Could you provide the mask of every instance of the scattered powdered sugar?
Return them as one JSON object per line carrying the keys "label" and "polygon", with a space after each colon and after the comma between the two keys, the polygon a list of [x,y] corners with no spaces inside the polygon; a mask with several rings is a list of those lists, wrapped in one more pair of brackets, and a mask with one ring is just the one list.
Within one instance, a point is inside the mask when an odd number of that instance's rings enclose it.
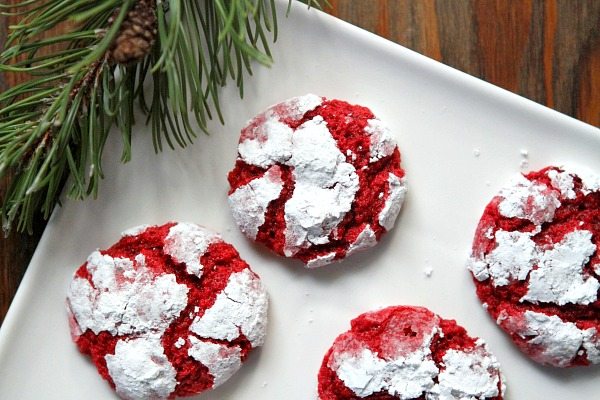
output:
{"label": "scattered powdered sugar", "polygon": [[335,259],[336,253],[337,252],[332,252],[325,255],[319,256],[318,256],[310,260],[306,263],[306,268],[312,269],[314,268],[318,268],[329,264]]}
{"label": "scattered powdered sugar", "polygon": [[370,137],[370,163],[375,162],[392,154],[397,145],[393,138],[390,130],[387,125],[377,118],[369,119],[364,130]]}
{"label": "scattered powdered sugar", "polygon": [[520,168],[523,169],[527,168],[529,166],[529,162],[528,158],[529,156],[529,152],[525,149],[521,149],[520,151],[521,159],[520,164]]}
{"label": "scattered powdered sugar", "polygon": [[388,231],[392,229],[404,201],[407,189],[404,178],[400,178],[389,172],[388,179],[388,196],[386,199],[384,206],[379,215],[379,224]]}
{"label": "scattered powdered sugar", "polygon": [[365,227],[357,237],[356,239],[349,247],[346,254],[348,256],[356,252],[364,250],[374,246],[377,244],[377,241],[375,233],[372,229],[370,225],[366,225]]}
{"label": "scattered powdered sugar", "polygon": [[596,250],[596,246],[592,241],[592,232],[584,230],[576,230],[565,235],[561,241],[542,254],[538,264],[538,268],[532,271],[529,278],[528,291],[521,301],[542,302],[549,302],[561,305],[569,303],[578,304],[589,304],[597,300],[597,295],[600,284],[594,277],[584,277],[583,270],[590,257]]}
{"label": "scattered powdered sugar", "polygon": [[163,251],[172,257],[175,262],[180,263],[185,263],[187,272],[191,275],[202,276],[203,267],[199,259],[205,254],[210,244],[222,241],[221,237],[217,234],[201,226],[191,223],[178,223],[170,228],[169,233],[165,239]]}
{"label": "scattered powdered sugar", "polygon": [[262,346],[266,332],[266,318],[268,299],[266,291],[259,278],[248,269],[244,270],[233,274],[229,277],[227,285],[223,291],[218,294],[214,304],[200,317],[196,316],[190,327],[190,331],[204,338],[208,338],[231,341],[239,337],[241,331],[254,347]]}
{"label": "scattered powdered sugar", "polygon": [[569,322],[565,322],[557,316],[549,316],[545,314],[531,311],[524,312],[524,325],[518,333],[521,337],[525,338],[532,337],[528,341],[529,344],[540,346],[541,352],[539,355],[533,355],[536,360],[543,363],[562,367],[568,366],[583,345],[585,349],[593,349],[588,353],[588,359],[592,362],[600,362],[599,354],[600,344],[596,337],[596,332],[594,328],[584,330],[580,329],[573,323]]}
{"label": "scattered powdered sugar", "polygon": [[511,185],[502,189],[499,194],[502,199],[498,206],[500,214],[508,218],[519,218],[526,219],[538,225],[552,220],[556,209],[560,207],[559,194],[556,190],[550,189],[546,185],[533,182],[521,175],[511,181]]}
{"label": "scattered powdered sugar", "polygon": [[142,233],[148,228],[152,225],[145,224],[143,224],[127,229],[120,233],[122,237],[129,236],[134,236],[138,235]]}
{"label": "scattered powdered sugar", "polygon": [[538,251],[535,244],[531,238],[531,233],[514,231],[510,232],[499,230],[495,233],[496,246],[482,261],[481,256],[472,257],[468,265],[468,269],[471,270],[477,280],[482,281],[492,277],[494,287],[508,285],[512,279],[525,280],[528,274],[535,264],[537,257]]}
{"label": "scattered powdered sugar", "polygon": [[228,199],[232,210],[234,220],[243,232],[250,238],[255,239],[258,232],[259,227],[263,225],[265,221],[265,213],[270,202],[278,198],[283,187],[283,182],[281,176],[281,168],[275,165],[269,168],[262,177],[254,179],[247,184],[240,187],[230,194]]}
{"label": "scattered powdered sugar", "polygon": [[573,175],[566,171],[560,172],[556,170],[552,169],[547,171],[547,176],[550,178],[552,186],[560,191],[562,196],[568,199],[572,199],[576,198],[576,194],[574,190],[574,184]]}
{"label": "scattered powdered sugar", "polygon": [[117,342],[114,355],[109,354],[105,356],[106,364],[117,393],[121,398],[129,400],[166,399],[175,389],[177,383],[175,370],[165,355],[159,338],[135,338],[137,339],[121,340]]}
{"label": "scattered powdered sugar", "polygon": [[438,382],[427,397],[428,400],[464,399],[481,399],[497,397],[500,393],[498,386],[500,379],[499,364],[494,356],[487,351],[482,340],[478,340],[475,348],[463,351],[451,349],[446,352],[442,358],[444,367],[438,375]]}
{"label": "scattered powdered sugar", "polygon": [[213,388],[215,388],[229,379],[241,366],[241,349],[237,346],[228,347],[227,345],[198,340],[195,336],[190,335],[189,338],[191,345],[188,351],[188,355],[201,363],[208,368],[209,372],[213,377]]}
{"label": "scattered powdered sugar", "polygon": [[293,175],[295,182],[295,188],[292,197],[285,203],[286,239],[284,253],[291,257],[301,249],[313,245],[329,243],[329,235],[343,219],[350,209],[359,185],[358,176],[353,165],[345,162],[345,157],[338,148],[322,117],[318,116],[298,127],[293,137],[293,145],[292,156],[287,164],[293,167]]}
{"label": "scattered powdered sugar", "polygon": [[88,257],[86,268],[90,274],[93,286],[85,279],[76,277],[72,280],[67,297],[70,309],[73,313],[82,332],[90,329],[96,334],[106,330],[113,335],[150,332],[162,333],[187,305],[187,294],[189,290],[185,284],[177,284],[175,274],[166,274],[156,277],[146,266],[143,254],[136,256],[135,263],[126,258],[114,258],[96,251]]}

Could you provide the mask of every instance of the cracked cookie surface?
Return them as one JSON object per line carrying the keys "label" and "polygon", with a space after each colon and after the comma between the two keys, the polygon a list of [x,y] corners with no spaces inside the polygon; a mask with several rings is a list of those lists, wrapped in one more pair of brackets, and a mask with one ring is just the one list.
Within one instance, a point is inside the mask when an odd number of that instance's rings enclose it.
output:
{"label": "cracked cookie surface", "polygon": [[423,307],[396,306],[360,315],[351,321],[351,329],[337,337],[324,358],[318,376],[318,386],[319,400],[393,399],[446,400],[460,399],[485,400],[502,400],[504,391],[504,384],[497,360],[487,349],[483,340],[470,337],[454,320],[445,320]]}
{"label": "cracked cookie surface", "polygon": [[597,250],[600,243],[600,180],[587,172],[577,172],[552,166],[517,177],[494,197],[486,207],[476,230],[468,267],[473,276],[478,296],[490,315],[524,353],[541,364],[559,367],[600,364],[600,301],[598,297],[600,285],[600,258]]}
{"label": "cracked cookie surface", "polygon": [[400,165],[400,153],[389,129],[367,108],[309,94],[291,99],[271,107],[248,122],[241,132],[236,163],[228,178],[230,184],[229,201],[234,219],[244,234],[251,239],[264,244],[279,255],[300,259],[308,268],[319,267],[340,260],[353,253],[374,246],[385,232],[392,228],[402,205],[406,191],[404,172]]}
{"label": "cracked cookie surface", "polygon": [[89,356],[102,375],[123,399],[164,399],[192,395],[219,386],[237,371],[253,349],[263,344],[266,331],[268,301],[266,292],[259,278],[239,256],[236,250],[216,233],[193,223],[168,223],[161,226],[140,226],[123,232],[121,239],[108,249],[93,252],[75,274],[68,290],[67,305],[72,337],[81,352]]}

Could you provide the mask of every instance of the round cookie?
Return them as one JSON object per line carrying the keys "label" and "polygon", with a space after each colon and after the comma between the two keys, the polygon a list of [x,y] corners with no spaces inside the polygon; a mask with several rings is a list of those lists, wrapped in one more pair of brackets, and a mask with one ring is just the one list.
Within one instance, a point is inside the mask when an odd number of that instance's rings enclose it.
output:
{"label": "round cookie", "polygon": [[385,232],[392,228],[402,205],[406,191],[404,172],[400,166],[400,154],[388,128],[367,108],[309,94],[291,99],[271,107],[251,120],[242,130],[238,148],[238,156],[234,169],[227,175],[230,185],[229,202],[235,221],[245,235],[281,255],[298,259],[310,268],[323,266],[358,251],[374,246]]}
{"label": "round cookie", "polygon": [[324,358],[318,376],[318,386],[319,400],[382,399],[443,399],[502,400],[504,391],[503,378],[496,358],[488,352],[483,340],[473,338],[453,320],[445,320],[423,307],[397,306],[363,314],[351,321],[351,329],[337,337]]}
{"label": "round cookie", "polygon": [[600,304],[599,297],[600,262],[597,249],[600,242],[600,180],[588,174],[579,174],[555,167],[548,167],[541,170],[518,176],[497,194],[486,207],[476,230],[468,267],[473,274],[478,296],[489,313],[522,351],[539,363],[559,367],[595,364],[600,363]]}
{"label": "round cookie", "polygon": [[81,352],[90,356],[102,377],[107,380],[121,398],[131,400],[171,398],[196,394],[220,385],[238,370],[252,349],[263,344],[266,330],[268,301],[267,294],[259,278],[239,256],[233,246],[224,242],[219,235],[203,227],[189,223],[168,223],[161,226],[141,226],[124,232],[121,239],[109,249],[94,251],[76,272],[68,290],[67,305],[73,339]]}

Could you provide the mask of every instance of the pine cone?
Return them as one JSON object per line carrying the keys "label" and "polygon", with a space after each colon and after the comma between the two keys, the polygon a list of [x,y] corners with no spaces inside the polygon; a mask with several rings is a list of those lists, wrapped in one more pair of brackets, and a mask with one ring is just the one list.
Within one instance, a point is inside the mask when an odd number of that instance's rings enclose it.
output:
{"label": "pine cone", "polygon": [[[128,13],[121,26],[120,30],[111,50],[110,57],[111,61],[121,64],[132,64],[141,61],[151,50],[154,44],[157,33],[156,0],[139,0]],[[113,22],[111,17],[110,23]]]}

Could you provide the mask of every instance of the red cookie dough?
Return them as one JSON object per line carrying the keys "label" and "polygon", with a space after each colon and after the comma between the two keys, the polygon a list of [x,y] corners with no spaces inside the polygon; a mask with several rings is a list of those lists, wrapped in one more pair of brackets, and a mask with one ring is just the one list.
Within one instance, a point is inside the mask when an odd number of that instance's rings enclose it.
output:
{"label": "red cookie dough", "polygon": [[483,340],[470,337],[454,320],[445,320],[423,307],[396,306],[363,314],[351,321],[351,329],[337,337],[324,358],[318,377],[319,400],[377,399],[417,399],[426,400],[443,399],[502,400],[504,391],[504,384],[497,360],[488,352]]}
{"label": "red cookie dough", "polygon": [[389,129],[367,108],[309,94],[291,99],[271,107],[248,122],[241,133],[236,164],[228,177],[230,185],[229,202],[235,221],[246,236],[264,244],[278,254],[299,259],[310,268],[319,267],[344,258],[354,252],[374,246],[385,232],[392,228],[403,202],[406,190],[404,172],[400,165],[400,153]]}
{"label": "red cookie dough", "polygon": [[162,226],[142,226],[126,231],[118,242],[108,249],[93,252],[75,274],[69,288],[67,302],[72,337],[81,352],[90,356],[102,377],[107,380],[121,398],[130,400],[163,399],[193,395],[220,385],[237,371],[252,349],[263,344],[266,329],[268,300],[266,292],[259,278],[239,256],[233,246],[224,242],[219,235],[203,227],[189,223],[168,223]]}
{"label": "red cookie dough", "polygon": [[600,364],[600,305],[599,294],[600,262],[597,249],[600,242],[600,180],[588,173],[577,173],[557,167],[548,167],[541,170],[518,176],[495,196],[486,207],[475,234],[469,268],[473,275],[479,297],[489,313],[522,351],[539,363],[559,367]]}

